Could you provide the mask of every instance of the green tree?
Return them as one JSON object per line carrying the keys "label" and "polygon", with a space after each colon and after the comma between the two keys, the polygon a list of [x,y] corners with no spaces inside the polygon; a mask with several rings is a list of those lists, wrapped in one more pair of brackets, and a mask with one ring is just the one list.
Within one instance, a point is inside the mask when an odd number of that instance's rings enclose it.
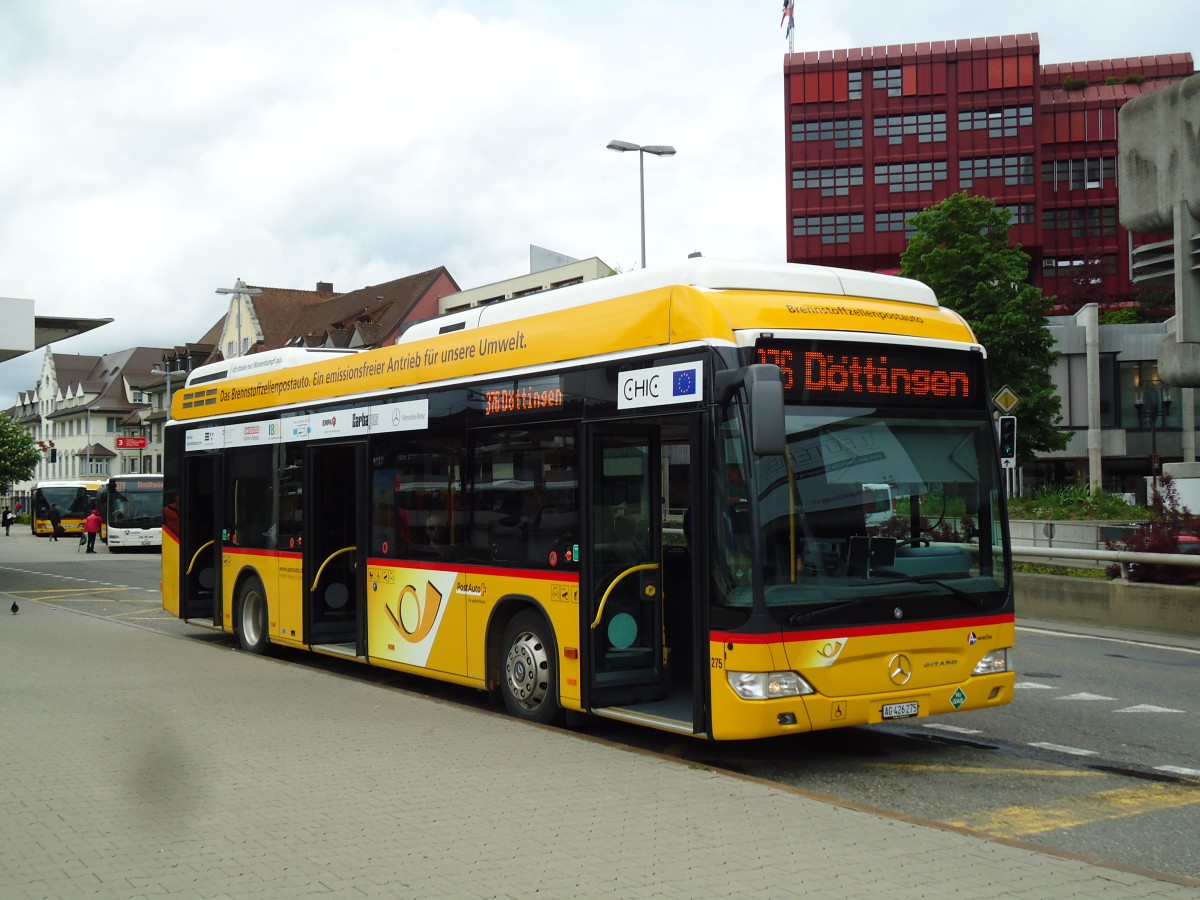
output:
{"label": "green tree", "polygon": [[0,482],[13,483],[30,479],[35,471],[41,456],[30,435],[7,415],[0,414]]}
{"label": "green tree", "polygon": [[1025,464],[1037,453],[1064,448],[1069,435],[1056,426],[1061,419],[1061,403],[1048,372],[1056,359],[1052,337],[1044,321],[1052,302],[1029,282],[1029,257],[1021,248],[1009,246],[1010,213],[989,198],[957,193],[911,218],[916,230],[901,258],[901,274],[924,282],[935,291],[941,304],[963,315],[987,351],[990,384],[993,391],[1007,384],[1022,401],[1015,412],[1018,418],[1018,461]]}

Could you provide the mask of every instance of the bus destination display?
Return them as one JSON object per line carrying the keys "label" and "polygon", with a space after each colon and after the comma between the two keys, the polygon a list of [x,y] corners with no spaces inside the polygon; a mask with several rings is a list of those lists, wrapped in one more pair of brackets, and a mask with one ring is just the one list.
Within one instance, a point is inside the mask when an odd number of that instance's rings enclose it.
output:
{"label": "bus destination display", "polygon": [[942,407],[965,408],[976,405],[982,387],[979,356],[971,353],[946,353],[922,349],[870,344],[789,342],[763,340],[756,342],[756,362],[780,366],[786,397],[809,403],[828,403],[869,400],[877,405],[892,406],[933,403]]}

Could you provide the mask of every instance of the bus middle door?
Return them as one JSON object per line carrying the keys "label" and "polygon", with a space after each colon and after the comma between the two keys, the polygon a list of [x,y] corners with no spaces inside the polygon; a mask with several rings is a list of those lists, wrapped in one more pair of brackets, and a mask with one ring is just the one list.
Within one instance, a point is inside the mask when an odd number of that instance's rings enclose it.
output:
{"label": "bus middle door", "polygon": [[312,646],[350,656],[363,656],[365,644],[365,614],[366,552],[363,504],[366,493],[366,442],[347,443],[310,445],[306,448],[304,502],[304,571],[303,584],[307,642]]}
{"label": "bus middle door", "polygon": [[590,690],[586,704],[593,708],[629,705],[664,698],[669,686],[664,659],[662,610],[660,441],[657,428],[599,425],[590,428],[588,445],[590,513],[590,539],[584,561],[586,589],[581,596],[587,641]]}

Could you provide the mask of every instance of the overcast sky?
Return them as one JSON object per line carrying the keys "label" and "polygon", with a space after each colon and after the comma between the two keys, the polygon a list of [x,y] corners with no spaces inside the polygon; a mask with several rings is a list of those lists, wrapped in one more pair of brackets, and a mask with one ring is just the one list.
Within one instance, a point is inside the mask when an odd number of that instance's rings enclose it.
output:
{"label": "overcast sky", "polygon": [[[113,324],[54,346],[57,352],[100,354],[138,345],[169,346],[198,338],[222,315],[226,298],[215,293],[240,277],[250,284],[309,289],[324,280],[345,292],[444,265],[463,289],[526,273],[530,243],[630,270],[640,261],[637,157],[604,149],[609,139],[676,146],[675,158],[645,158],[648,264],[680,261],[691,251],[728,259],[785,260],[783,61],[786,48],[778,0],[607,1],[519,0],[461,3],[412,0],[5,0],[0,5],[0,296],[34,298],[38,315],[112,317]],[[1200,58],[1195,0],[1157,0],[1144,6],[1111,0],[1078,4],[1025,0],[991,3],[932,0],[823,0],[796,4],[796,51],[1038,32],[1043,63],[1187,51]],[[37,382],[42,351],[0,364],[0,409]]]}

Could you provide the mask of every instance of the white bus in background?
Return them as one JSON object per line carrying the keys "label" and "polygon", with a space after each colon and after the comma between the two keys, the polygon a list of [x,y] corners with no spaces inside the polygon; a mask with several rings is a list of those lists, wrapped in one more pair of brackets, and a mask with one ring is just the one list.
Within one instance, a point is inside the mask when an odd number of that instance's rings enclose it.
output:
{"label": "white bus in background", "polygon": [[111,553],[130,548],[155,548],[161,550],[163,514],[163,476],[159,474],[128,474],[110,477],[99,493],[97,504],[104,523],[103,536]]}
{"label": "white bus in background", "polygon": [[891,484],[881,483],[864,483],[862,487],[863,491],[863,508],[865,516],[865,523],[868,527],[875,526],[882,526],[894,518],[895,508]]}

